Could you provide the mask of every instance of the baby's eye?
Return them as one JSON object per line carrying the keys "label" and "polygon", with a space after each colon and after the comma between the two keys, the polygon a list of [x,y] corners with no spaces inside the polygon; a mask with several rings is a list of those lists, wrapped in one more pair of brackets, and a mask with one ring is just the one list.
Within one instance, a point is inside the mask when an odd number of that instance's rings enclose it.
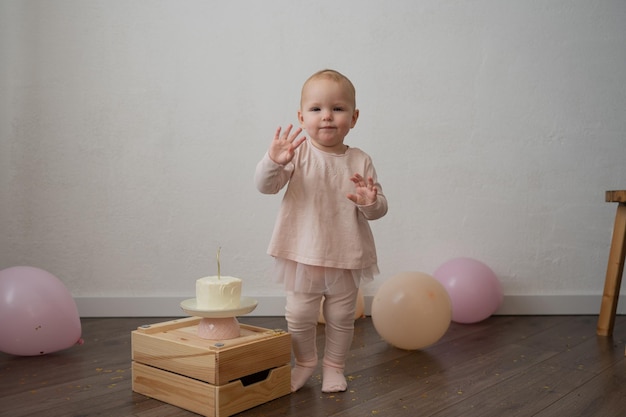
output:
{"label": "baby's eye", "polygon": [[318,107],[312,107],[311,109],[310,107],[310,111],[316,112],[320,111],[320,108]]}
{"label": "baby's eye", "polygon": [[333,108],[333,111],[337,111],[339,112],[344,111],[344,108],[342,107],[337,107]]}

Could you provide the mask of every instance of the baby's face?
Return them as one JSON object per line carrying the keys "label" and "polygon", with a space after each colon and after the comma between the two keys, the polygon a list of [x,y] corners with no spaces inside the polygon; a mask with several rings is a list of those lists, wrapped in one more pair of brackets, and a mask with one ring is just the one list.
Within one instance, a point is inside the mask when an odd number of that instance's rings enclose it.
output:
{"label": "baby's face", "polygon": [[344,153],[346,148],[343,142],[345,137],[356,123],[358,116],[358,111],[355,107],[354,98],[349,89],[345,84],[331,79],[322,78],[310,80],[302,91],[301,107],[298,116],[300,123],[316,147],[329,153]]}

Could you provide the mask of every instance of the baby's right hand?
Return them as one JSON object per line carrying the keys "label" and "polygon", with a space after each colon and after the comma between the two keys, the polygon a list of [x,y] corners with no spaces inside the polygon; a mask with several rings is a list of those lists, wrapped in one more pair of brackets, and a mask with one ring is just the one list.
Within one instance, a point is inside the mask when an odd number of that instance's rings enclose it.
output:
{"label": "baby's right hand", "polygon": [[295,154],[295,149],[301,145],[307,137],[303,135],[299,138],[296,137],[302,132],[302,128],[297,128],[292,134],[291,132],[293,125],[289,124],[283,133],[281,133],[282,128],[278,127],[269,148],[268,155],[274,162],[280,165],[284,165],[290,162],[293,158]]}

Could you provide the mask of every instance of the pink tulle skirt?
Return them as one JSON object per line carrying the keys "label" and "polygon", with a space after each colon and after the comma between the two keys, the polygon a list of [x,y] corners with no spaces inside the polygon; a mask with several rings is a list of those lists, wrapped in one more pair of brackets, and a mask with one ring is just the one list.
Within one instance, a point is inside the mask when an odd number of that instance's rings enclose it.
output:
{"label": "pink tulle skirt", "polygon": [[341,269],[326,267],[308,265],[281,258],[275,258],[275,262],[273,272],[273,281],[277,283],[283,283],[286,291],[313,293],[333,294],[360,287],[364,283],[373,281],[375,275],[380,274],[377,265],[361,269]]}

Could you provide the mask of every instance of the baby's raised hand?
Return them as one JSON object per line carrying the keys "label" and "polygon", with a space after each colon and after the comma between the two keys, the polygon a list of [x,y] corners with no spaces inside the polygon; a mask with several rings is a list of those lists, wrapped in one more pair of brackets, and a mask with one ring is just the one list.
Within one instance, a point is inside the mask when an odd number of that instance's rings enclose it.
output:
{"label": "baby's raised hand", "polygon": [[372,204],[377,201],[377,196],[378,190],[374,183],[373,178],[369,177],[367,181],[358,173],[353,175],[350,179],[355,185],[355,190],[354,194],[348,194],[347,197],[357,205],[368,205]]}
{"label": "baby's raised hand", "polygon": [[289,124],[283,133],[281,133],[282,128],[278,126],[268,152],[270,158],[277,164],[284,165],[290,162],[294,158],[296,148],[301,145],[307,136],[297,137],[302,132],[302,128],[297,128],[292,134],[291,132],[293,125]]}

